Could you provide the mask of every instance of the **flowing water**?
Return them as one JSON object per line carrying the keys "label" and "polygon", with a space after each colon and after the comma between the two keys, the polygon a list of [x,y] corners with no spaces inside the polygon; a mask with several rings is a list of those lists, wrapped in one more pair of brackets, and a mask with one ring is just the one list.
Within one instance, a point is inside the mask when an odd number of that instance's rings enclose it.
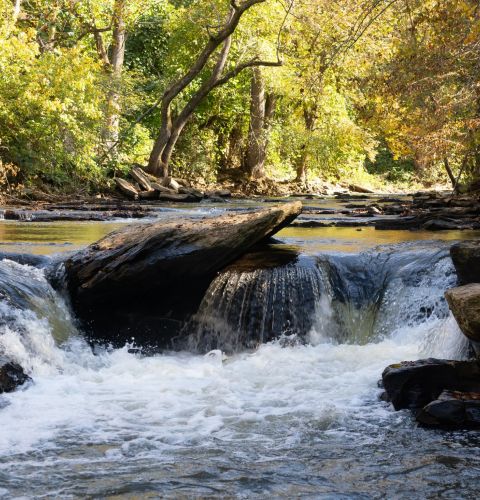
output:
{"label": "flowing water", "polygon": [[[409,412],[394,412],[388,404],[380,401],[377,382],[384,367],[390,363],[429,356],[462,358],[466,351],[462,337],[443,300],[443,290],[455,284],[455,275],[448,254],[448,244],[437,242],[398,243],[416,237],[415,233],[399,233],[397,242],[379,241],[385,245],[371,249],[360,239],[355,246],[355,231],[325,234],[321,228],[297,252],[277,266],[252,269],[242,266],[225,271],[213,282],[200,307],[189,340],[198,347],[199,333],[208,334],[208,353],[173,352],[147,357],[129,347],[93,351],[82,338],[64,298],[51,288],[42,269],[4,259],[0,264],[0,353],[19,362],[35,381],[15,393],[0,396],[0,498],[263,498],[267,496],[293,498],[476,498],[480,483],[480,440],[478,434],[418,429]],[[302,231],[285,230],[279,237],[289,244],[302,242]],[[27,238],[17,238],[14,249],[29,249]],[[50,237],[56,252],[62,240]],[[269,342],[270,331],[280,338]],[[255,339],[245,349],[245,338]],[[327,242],[337,234],[334,246]],[[100,224],[95,235],[106,228]]]}

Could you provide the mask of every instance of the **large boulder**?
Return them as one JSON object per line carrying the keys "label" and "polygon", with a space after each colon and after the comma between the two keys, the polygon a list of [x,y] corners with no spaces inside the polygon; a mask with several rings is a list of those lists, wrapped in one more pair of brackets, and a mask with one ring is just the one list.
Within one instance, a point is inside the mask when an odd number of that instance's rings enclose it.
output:
{"label": "large boulder", "polygon": [[473,283],[450,289],[445,292],[445,296],[452,312],[461,330],[470,340],[477,354],[480,354],[480,283]]}
{"label": "large boulder", "polygon": [[451,257],[456,269],[460,285],[461,284],[476,283],[480,283],[480,240],[471,240],[457,243],[453,245],[450,250]]}
{"label": "large boulder", "polygon": [[109,235],[67,259],[64,264],[66,282],[74,307],[81,318],[104,340],[123,342],[134,335],[138,341],[141,334],[149,343],[160,338],[166,339],[179,332],[180,323],[188,313],[195,311],[205,291],[217,272],[235,260],[256,244],[267,239],[295,219],[303,208],[299,201],[244,214],[226,215],[217,218],[185,219],[130,225]]}
{"label": "large boulder", "polygon": [[405,409],[416,409],[421,408],[438,398],[444,390],[468,392],[480,392],[480,361],[455,361],[435,359],[429,359],[410,362],[405,361],[400,363],[388,366],[384,371],[382,375],[383,386],[385,390],[385,399],[391,402],[396,410]]}

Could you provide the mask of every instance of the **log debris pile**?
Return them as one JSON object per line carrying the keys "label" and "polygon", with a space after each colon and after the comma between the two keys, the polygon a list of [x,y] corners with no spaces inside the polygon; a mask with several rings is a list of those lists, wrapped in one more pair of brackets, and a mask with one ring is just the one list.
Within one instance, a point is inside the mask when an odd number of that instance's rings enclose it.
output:
{"label": "log debris pile", "polygon": [[400,215],[402,217],[388,220],[379,220],[375,225],[376,229],[413,229],[436,230],[465,230],[480,229],[480,194],[464,196],[454,196],[448,193],[429,192],[425,193],[421,192],[414,194],[411,204],[395,204],[384,207],[384,213],[388,215]]}
{"label": "log debris pile", "polygon": [[134,166],[130,173],[131,181],[117,177],[115,180],[118,190],[126,197],[133,200],[154,200],[176,202],[198,202],[205,198],[215,201],[222,201],[232,195],[229,190],[219,190],[205,193],[191,187],[188,181],[171,177],[158,178],[145,172],[140,166]]}

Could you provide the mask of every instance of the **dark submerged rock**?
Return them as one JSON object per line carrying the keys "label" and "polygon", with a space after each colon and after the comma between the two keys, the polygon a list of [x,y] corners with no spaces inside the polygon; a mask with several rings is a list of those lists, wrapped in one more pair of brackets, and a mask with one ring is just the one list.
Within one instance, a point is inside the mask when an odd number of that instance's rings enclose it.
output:
{"label": "dark submerged rock", "polygon": [[12,362],[8,362],[0,366],[0,393],[12,392],[18,387],[31,380],[31,378],[24,372],[22,367],[16,363]]}
{"label": "dark submerged rock", "polygon": [[433,401],[417,412],[416,417],[417,421],[426,426],[445,427],[480,428],[480,393],[452,391],[443,391],[437,399]]}
{"label": "dark submerged rock", "polygon": [[445,390],[468,392],[480,392],[480,362],[475,360],[469,361],[457,361],[429,359],[410,362],[406,361],[389,366],[383,371],[382,378],[387,400],[391,402],[396,410],[405,409],[416,409],[421,408],[437,398]]}

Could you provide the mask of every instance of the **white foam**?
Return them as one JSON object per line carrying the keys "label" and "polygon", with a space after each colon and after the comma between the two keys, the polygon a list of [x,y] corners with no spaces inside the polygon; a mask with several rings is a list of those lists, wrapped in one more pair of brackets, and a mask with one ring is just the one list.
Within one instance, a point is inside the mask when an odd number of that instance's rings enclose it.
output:
{"label": "white foam", "polygon": [[[377,393],[376,383],[385,365],[404,359],[417,359],[421,353],[422,339],[428,336],[430,330],[419,327],[406,336],[401,332],[384,341],[366,345],[334,345],[330,343],[282,348],[279,342],[263,345],[255,352],[235,355],[226,359],[219,351],[203,356],[182,353],[145,358],[132,354],[125,348],[95,357],[81,345],[74,346],[72,353],[79,349],[74,360],[57,347],[52,347],[64,364],[58,372],[49,372],[35,368],[35,384],[26,390],[6,396],[10,404],[2,410],[2,425],[0,431],[0,454],[7,454],[56,446],[59,440],[72,438],[79,443],[111,443],[110,456],[134,455],[175,446],[182,446],[210,439],[234,440],[268,439],[268,435],[254,433],[255,428],[277,419],[319,421],[325,426],[340,425],[344,418],[362,418],[366,406]],[[292,426],[290,439],[294,439],[295,430]],[[379,405],[377,411],[390,411]]]}

